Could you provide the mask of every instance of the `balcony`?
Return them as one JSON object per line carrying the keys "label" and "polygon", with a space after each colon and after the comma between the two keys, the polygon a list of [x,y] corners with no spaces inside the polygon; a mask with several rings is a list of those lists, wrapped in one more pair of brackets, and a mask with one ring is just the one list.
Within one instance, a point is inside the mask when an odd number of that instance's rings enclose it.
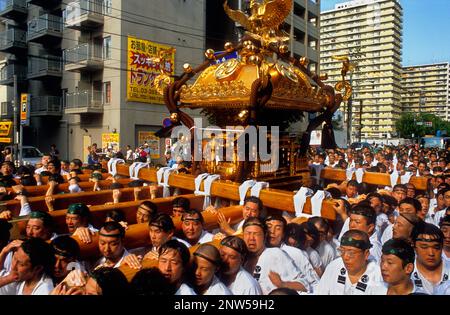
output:
{"label": "balcony", "polygon": [[0,33],[0,51],[14,54],[19,51],[23,51],[27,49],[26,35],[25,31],[18,29],[10,29]]}
{"label": "balcony", "polygon": [[17,75],[17,80],[20,81],[24,81],[26,78],[26,67],[21,65],[11,64],[10,64],[1,69],[0,74],[0,85],[7,85],[12,86],[14,83],[14,75]]}
{"label": "balcony", "polygon": [[52,8],[53,8],[62,2],[60,1],[62,0],[25,0],[30,4],[31,4],[42,7],[47,9]]}
{"label": "balcony", "polygon": [[94,114],[103,113],[103,95],[101,91],[79,91],[81,92],[70,93],[66,94],[65,110],[65,114]]}
{"label": "balcony", "polygon": [[13,110],[13,102],[9,101],[11,102],[1,102],[0,111],[0,117],[3,119],[11,119],[13,116],[14,115]]}
{"label": "balcony", "polygon": [[104,21],[103,9],[104,7],[103,0],[75,0],[66,6],[66,8],[63,13],[63,18],[65,27],[78,30],[91,30],[103,25]]}
{"label": "balcony", "polygon": [[62,22],[62,18],[54,15],[48,14],[44,14],[37,18],[30,20],[28,23],[27,41],[30,41],[38,43],[47,44],[51,46],[61,41],[62,37],[62,29],[63,31]]}
{"label": "balcony", "polygon": [[57,78],[62,78],[62,62],[61,57],[49,55],[42,55],[44,56],[28,57],[28,69],[27,78],[30,79],[41,80]]}
{"label": "balcony", "polygon": [[18,19],[25,18],[27,14],[27,8],[26,1],[24,0],[0,0],[0,17],[2,17],[14,20]]}
{"label": "balcony", "polygon": [[30,116],[62,116],[62,98],[54,96],[40,96],[31,98],[30,111]]}
{"label": "balcony", "polygon": [[73,71],[77,72],[90,71],[96,71],[103,68],[102,46],[85,43],[77,46],[73,48],[67,49],[63,51],[64,69],[66,71]]}

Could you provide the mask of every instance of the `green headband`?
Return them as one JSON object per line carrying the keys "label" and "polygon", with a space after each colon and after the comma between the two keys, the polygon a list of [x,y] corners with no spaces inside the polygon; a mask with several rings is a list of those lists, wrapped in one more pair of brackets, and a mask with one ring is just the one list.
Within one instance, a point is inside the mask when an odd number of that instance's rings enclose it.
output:
{"label": "green headband", "polygon": [[366,250],[371,248],[373,246],[369,243],[371,242],[366,242],[363,240],[357,240],[352,237],[342,237],[340,242],[341,246],[349,246],[357,248],[362,250]]}
{"label": "green headband", "polygon": [[407,262],[408,263],[414,263],[414,258],[413,256],[411,260],[407,252],[404,248],[389,248],[382,251],[382,253],[386,255],[394,255],[401,259],[402,260]]}
{"label": "green headband", "polygon": [[48,220],[50,219],[50,215],[47,213],[39,211],[32,211],[30,214],[30,219],[35,219]]}
{"label": "green headband", "polygon": [[69,205],[67,212],[67,214],[71,214],[83,216],[87,216],[89,214],[89,210],[86,205],[79,203],[75,203],[77,204],[73,204]]}

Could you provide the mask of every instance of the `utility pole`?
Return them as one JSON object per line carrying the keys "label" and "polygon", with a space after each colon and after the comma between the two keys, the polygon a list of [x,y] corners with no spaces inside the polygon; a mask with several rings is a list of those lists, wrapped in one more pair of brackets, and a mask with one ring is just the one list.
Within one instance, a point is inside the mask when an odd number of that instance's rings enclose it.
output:
{"label": "utility pole", "polygon": [[14,89],[14,95],[13,116],[13,148],[12,152],[13,156],[13,162],[15,163],[17,156],[17,144],[19,140],[18,138],[17,129],[17,120],[18,122],[17,116],[19,108],[18,95],[18,90],[17,75],[15,74],[13,75]]}
{"label": "utility pole", "polygon": [[361,142],[362,134],[362,115],[363,105],[363,101],[361,98],[360,102],[359,115],[359,130],[358,141]]}

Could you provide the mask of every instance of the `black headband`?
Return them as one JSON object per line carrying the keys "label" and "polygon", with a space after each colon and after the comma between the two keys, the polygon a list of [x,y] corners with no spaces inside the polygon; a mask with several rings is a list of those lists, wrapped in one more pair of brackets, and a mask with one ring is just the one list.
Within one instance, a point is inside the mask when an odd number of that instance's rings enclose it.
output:
{"label": "black headband", "polygon": [[264,231],[265,229],[265,228],[263,224],[259,222],[256,221],[250,222],[244,224],[243,227],[244,230],[246,227],[253,226],[258,226],[262,228]]}
{"label": "black headband", "polygon": [[220,244],[223,246],[224,246],[228,247],[241,254],[241,255],[245,255],[244,251],[243,249],[238,247],[239,246],[234,246],[232,237],[231,239],[226,239],[226,238],[222,240]]}
{"label": "black headband", "polygon": [[357,248],[362,250],[366,250],[371,248],[372,246],[370,243],[363,240],[357,240],[350,236],[351,237],[342,237],[341,240],[340,245],[343,246],[349,246]]}
{"label": "black headband", "polygon": [[416,224],[409,219],[403,214],[401,212],[400,216],[410,223],[412,226],[416,226],[414,225]]}
{"label": "black headband", "polygon": [[216,261],[209,257],[198,252],[194,252],[194,254],[192,255],[200,257],[212,263],[217,266],[220,266],[220,262],[218,261]]}
{"label": "black headband", "polygon": [[76,256],[74,255],[73,254],[69,252],[58,248],[54,246],[55,255],[61,256],[69,258],[72,258]]}
{"label": "black headband", "polygon": [[101,232],[99,232],[99,235],[102,236],[106,237],[121,238],[123,237],[122,233],[110,234],[105,234]]}

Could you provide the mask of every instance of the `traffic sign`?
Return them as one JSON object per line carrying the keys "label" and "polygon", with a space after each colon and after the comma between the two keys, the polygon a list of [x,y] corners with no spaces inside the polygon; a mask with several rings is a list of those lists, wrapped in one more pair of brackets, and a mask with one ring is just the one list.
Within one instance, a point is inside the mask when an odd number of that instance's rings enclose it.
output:
{"label": "traffic sign", "polygon": [[30,107],[30,99],[29,94],[23,93],[21,95],[21,107],[20,105],[21,110],[20,117],[21,121],[21,125],[28,126],[29,126],[30,122],[30,113],[29,115]]}

